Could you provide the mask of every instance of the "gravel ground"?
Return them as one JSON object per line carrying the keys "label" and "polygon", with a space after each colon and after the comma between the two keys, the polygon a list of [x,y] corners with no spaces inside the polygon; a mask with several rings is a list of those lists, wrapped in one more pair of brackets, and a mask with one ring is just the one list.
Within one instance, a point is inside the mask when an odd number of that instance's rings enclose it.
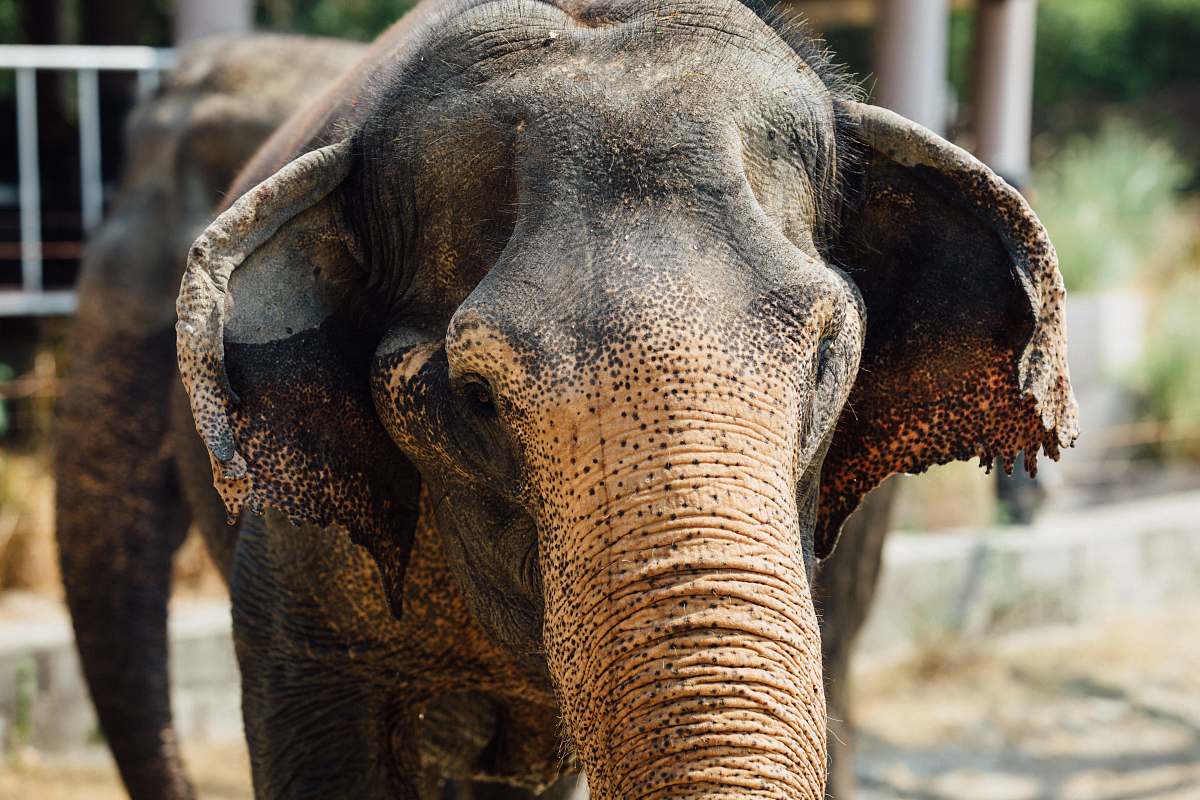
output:
{"label": "gravel ground", "polygon": [[[1197,800],[1200,796],[1200,610],[1186,610],[1149,620],[1131,620],[1086,632],[1046,632],[1003,644],[960,645],[931,644],[910,662],[862,669],[858,678],[861,800]],[[0,768],[0,798],[38,798],[42,800],[116,800],[123,797],[108,758],[99,752],[69,760],[40,758],[36,753],[22,753]],[[203,800],[249,800],[246,753],[240,742],[221,745],[192,745],[186,751]]]}
{"label": "gravel ground", "polygon": [[[4,800],[127,800],[107,751],[97,750],[71,758],[43,758],[32,752],[22,752],[0,767],[0,797]],[[217,744],[192,745],[184,747],[190,774],[198,787],[200,800],[253,800],[249,782],[249,763],[244,744],[240,741]]]}
{"label": "gravel ground", "polygon": [[930,647],[910,663],[861,674],[858,684],[858,714],[861,730],[859,769],[863,800],[1196,800],[1200,797],[1200,611],[1191,609],[1148,620],[1130,620],[1088,632],[1045,632],[981,652],[968,647]]}

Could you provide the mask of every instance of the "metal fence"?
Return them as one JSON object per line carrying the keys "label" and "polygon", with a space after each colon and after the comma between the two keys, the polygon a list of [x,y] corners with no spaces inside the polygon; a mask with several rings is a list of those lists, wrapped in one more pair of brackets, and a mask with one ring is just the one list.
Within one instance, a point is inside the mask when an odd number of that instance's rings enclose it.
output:
{"label": "metal fence", "polygon": [[20,259],[21,271],[19,288],[0,290],[0,316],[56,315],[73,313],[77,301],[73,290],[45,290],[43,283],[43,247],[41,205],[40,160],[38,141],[37,77],[39,70],[74,71],[77,77],[77,89],[82,228],[85,233],[92,231],[102,219],[104,208],[104,190],[101,156],[99,73],[103,71],[136,72],[139,93],[148,93],[156,86],[161,72],[173,65],[173,50],[127,46],[32,46],[0,45],[0,70],[15,70],[16,84],[18,186],[0,188],[0,205],[16,203],[20,214]]}

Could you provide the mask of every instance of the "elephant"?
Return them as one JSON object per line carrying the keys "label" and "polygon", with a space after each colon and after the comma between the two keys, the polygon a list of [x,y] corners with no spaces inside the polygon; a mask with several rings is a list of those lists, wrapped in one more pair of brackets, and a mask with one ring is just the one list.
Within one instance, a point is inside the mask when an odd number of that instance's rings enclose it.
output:
{"label": "elephant", "polygon": [[[1062,278],[1047,234],[1021,196],[971,156],[910,121],[866,103],[804,29],[748,0],[424,0],[262,146],[234,180],[219,215],[190,246],[177,300],[176,355],[183,386],[168,410],[174,477],[228,581],[256,797],[564,796],[584,773],[593,798],[823,798],[827,787],[825,661],[840,672],[878,565],[880,513],[859,517],[860,535],[835,554],[839,531],[865,495],[891,475],[978,457],[985,466],[1057,457],[1077,436],[1077,412],[1067,369]],[[90,549],[63,541],[64,565],[108,559],[113,581],[89,588],[96,605],[76,630],[159,631],[170,542],[156,545],[152,587],[125,561],[146,556],[106,516],[92,521]],[[140,731],[147,797],[188,796],[162,715],[121,728]],[[162,636],[145,647],[159,660],[137,673],[162,696]],[[165,508],[142,493],[140,514]],[[814,599],[826,610],[823,640]]]}
{"label": "elephant", "polygon": [[[58,411],[55,454],[57,536],[62,576],[83,667],[103,733],[131,795],[138,798],[191,797],[178,757],[166,682],[166,613],[173,555],[192,521],[223,533],[226,519],[214,491],[200,483],[185,487],[175,463],[188,457],[207,470],[205,451],[195,436],[174,364],[174,303],[190,244],[211,220],[213,209],[240,168],[275,129],[364,52],[362,45],[323,39],[273,35],[209,38],[187,48],[155,93],[138,105],[126,124],[126,161],[119,193],[106,220],[87,245],[78,288],[79,305],[67,350],[68,370]],[[216,563],[228,567],[232,553],[215,551]]]}

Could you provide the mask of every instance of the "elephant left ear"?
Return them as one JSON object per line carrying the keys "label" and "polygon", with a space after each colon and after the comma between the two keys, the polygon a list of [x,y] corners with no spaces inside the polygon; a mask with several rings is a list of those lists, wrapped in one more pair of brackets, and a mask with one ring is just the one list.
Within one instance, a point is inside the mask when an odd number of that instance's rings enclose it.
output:
{"label": "elephant left ear", "polygon": [[997,459],[1009,473],[1019,452],[1032,475],[1041,448],[1053,459],[1077,437],[1077,408],[1068,374],[1063,282],[1054,250],[1041,223],[1019,193],[972,156],[911,121],[878,107],[846,102],[839,111],[861,148],[861,167],[849,179],[839,232],[831,253],[861,290],[867,313],[866,341],[857,379],[840,418],[824,464],[815,545],[818,558],[830,555],[843,522],[871,489],[892,473],[919,473],[934,465],[978,457],[988,469]]}
{"label": "elephant left ear", "polygon": [[345,140],[302,155],[239,198],[204,231],[192,247],[177,304],[177,357],[196,426],[209,451],[216,488],[233,520],[245,510],[258,514],[273,508],[294,524],[342,528],[375,558],[393,613],[399,615],[405,571],[414,538],[420,475],[381,426],[370,392],[370,366],[376,340],[356,325],[337,289],[357,273],[357,245],[343,229],[336,199],[352,168],[351,142]]}

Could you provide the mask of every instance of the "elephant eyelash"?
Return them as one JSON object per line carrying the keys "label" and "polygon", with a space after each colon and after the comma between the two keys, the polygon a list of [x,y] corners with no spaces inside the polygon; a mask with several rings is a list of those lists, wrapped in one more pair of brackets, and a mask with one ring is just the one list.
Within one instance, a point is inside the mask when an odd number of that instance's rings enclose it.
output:
{"label": "elephant eyelash", "polygon": [[487,381],[480,376],[473,374],[465,375],[461,382],[459,392],[473,411],[478,415],[485,418],[493,418],[497,411],[494,393]]}
{"label": "elephant eyelash", "polygon": [[823,382],[832,352],[833,344],[834,340],[832,336],[825,336],[819,342],[816,350],[815,361],[815,376],[818,383]]}
{"label": "elephant eyelash", "polygon": [[472,401],[477,407],[486,408],[494,408],[494,402],[490,392],[485,385],[477,381],[468,385],[467,389],[468,395]]}

